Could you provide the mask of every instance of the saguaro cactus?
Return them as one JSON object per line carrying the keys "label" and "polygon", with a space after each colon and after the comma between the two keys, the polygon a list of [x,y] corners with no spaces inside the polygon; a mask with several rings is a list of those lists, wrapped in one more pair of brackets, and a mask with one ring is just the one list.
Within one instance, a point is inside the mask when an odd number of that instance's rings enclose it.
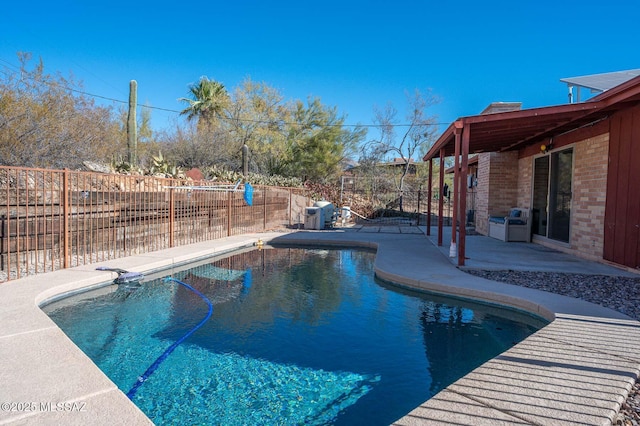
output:
{"label": "saguaro cactus", "polygon": [[128,158],[129,164],[133,165],[137,164],[137,120],[136,116],[137,96],[137,82],[131,79],[130,83],[129,106],[127,124],[127,136]]}

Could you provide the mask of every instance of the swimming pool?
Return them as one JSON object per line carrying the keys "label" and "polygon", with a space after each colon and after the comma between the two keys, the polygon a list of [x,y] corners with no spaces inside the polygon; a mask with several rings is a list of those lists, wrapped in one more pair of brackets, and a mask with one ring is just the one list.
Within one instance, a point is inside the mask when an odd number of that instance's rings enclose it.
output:
{"label": "swimming pool", "polygon": [[[389,424],[471,370],[515,344],[546,324],[543,320],[515,311],[404,290],[374,278],[374,252],[357,250],[270,248],[235,254],[226,258],[203,261],[188,269],[171,272],[173,277],[192,286],[206,296],[214,306],[212,317],[163,361],[136,392],[133,401],[157,424]],[[170,346],[206,317],[208,307],[199,296],[179,285],[160,279],[147,281],[137,290],[114,286],[55,302],[43,308],[71,339],[126,393],[139,377]]]}

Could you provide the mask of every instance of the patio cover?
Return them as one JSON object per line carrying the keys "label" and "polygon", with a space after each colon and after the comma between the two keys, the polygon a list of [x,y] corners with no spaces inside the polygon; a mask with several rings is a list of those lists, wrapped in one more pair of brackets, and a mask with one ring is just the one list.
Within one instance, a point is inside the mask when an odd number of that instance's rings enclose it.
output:
{"label": "patio cover", "polygon": [[[475,154],[485,152],[499,152],[515,150],[543,141],[548,138],[598,122],[628,105],[640,102],[640,76],[600,94],[586,102],[474,116],[462,117],[451,123],[422,159],[429,162],[429,188],[431,188],[432,172],[432,159],[440,158],[440,189],[444,181],[444,158],[454,155],[453,224],[464,223],[466,207],[466,185],[469,154]],[[465,226],[459,226],[458,265],[464,265],[465,251]],[[438,245],[442,245],[442,196],[439,200]],[[430,233],[431,206],[428,202],[428,215],[427,232]],[[452,256],[456,245],[456,232],[452,232]]]}

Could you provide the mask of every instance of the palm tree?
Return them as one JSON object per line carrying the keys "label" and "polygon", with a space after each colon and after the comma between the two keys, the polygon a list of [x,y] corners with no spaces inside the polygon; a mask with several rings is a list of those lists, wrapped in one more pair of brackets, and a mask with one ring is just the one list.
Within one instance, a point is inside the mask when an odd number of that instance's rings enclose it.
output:
{"label": "palm tree", "polygon": [[207,76],[203,76],[197,84],[190,85],[189,90],[192,98],[181,98],[178,100],[186,102],[190,105],[179,113],[182,115],[187,115],[187,119],[191,120],[197,117],[198,121],[198,126],[206,125],[210,125],[214,119],[222,114],[228,104],[229,98],[223,84],[213,80],[209,80]]}

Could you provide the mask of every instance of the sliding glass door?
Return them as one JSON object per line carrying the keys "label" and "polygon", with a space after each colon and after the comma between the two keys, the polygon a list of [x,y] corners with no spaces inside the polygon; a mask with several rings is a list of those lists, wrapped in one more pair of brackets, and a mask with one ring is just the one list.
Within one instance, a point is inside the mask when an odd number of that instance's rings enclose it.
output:
{"label": "sliding glass door", "polygon": [[534,169],[532,203],[532,212],[533,218],[532,233],[563,242],[569,242],[572,192],[573,148],[564,150],[559,151],[534,159]]}

